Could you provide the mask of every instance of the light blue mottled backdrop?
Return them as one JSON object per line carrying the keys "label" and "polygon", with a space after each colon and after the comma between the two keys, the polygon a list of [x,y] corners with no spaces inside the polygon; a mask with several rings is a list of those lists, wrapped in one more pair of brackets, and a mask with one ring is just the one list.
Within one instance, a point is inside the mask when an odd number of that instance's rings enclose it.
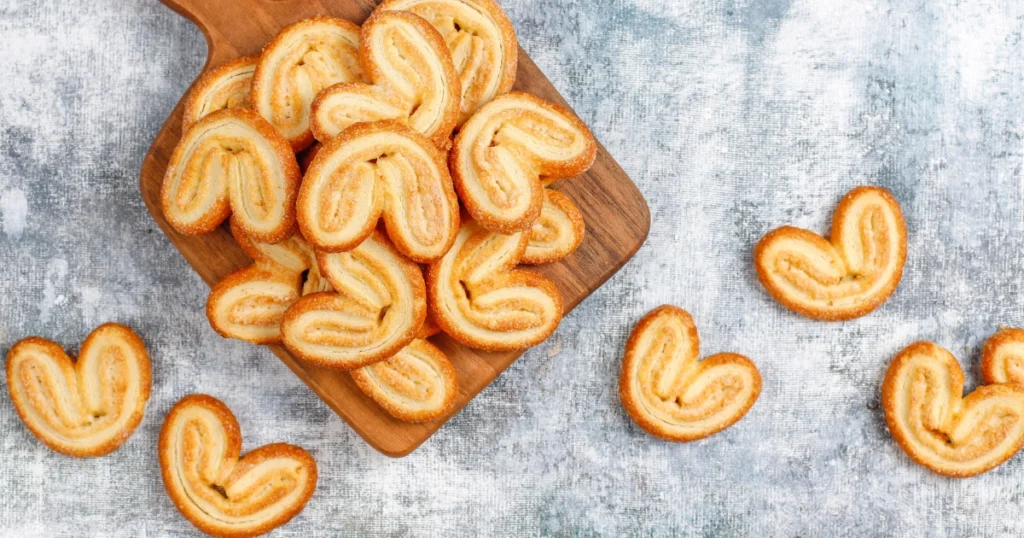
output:
{"label": "light blue mottled backdrop", "polygon": [[[893,354],[915,339],[932,339],[957,353],[974,385],[980,344],[1001,324],[1022,325],[1022,121],[1024,4],[1011,0],[693,0],[505,0],[522,44],[646,194],[654,217],[650,238],[633,262],[565,319],[553,339],[527,354],[418,451],[403,460],[387,459],[370,448],[268,352],[214,335],[202,313],[207,288],[153,224],[140,199],[136,180],[142,157],[159,125],[203,64],[206,46],[198,30],[154,0],[4,1],[0,4],[0,354],[25,335],[42,334],[74,347],[95,326],[109,319],[128,323],[142,333],[154,360],[154,389],[145,421],[123,449],[103,459],[77,460],[50,453],[23,428],[0,385],[0,534],[8,536],[187,536],[195,531],[172,507],[159,480],[154,445],[162,416],[179,396],[196,390],[219,396],[238,414],[248,448],[281,439],[309,448],[320,464],[321,482],[306,510],[277,535],[608,535],[952,536],[1024,534],[1022,457],[976,479],[949,481],[916,466],[891,442],[878,407],[880,379]],[[827,325],[782,311],[761,289],[752,273],[751,247],[764,232],[787,222],[824,231],[840,195],[859,183],[891,188],[904,208],[910,235],[908,267],[900,289],[880,311],[854,322]],[[710,439],[684,446],[655,440],[631,424],[619,405],[616,388],[621,350],[631,325],[641,314],[664,301],[679,304],[695,316],[706,352],[737,351],[755,359],[765,379],[761,398],[741,423]]]}

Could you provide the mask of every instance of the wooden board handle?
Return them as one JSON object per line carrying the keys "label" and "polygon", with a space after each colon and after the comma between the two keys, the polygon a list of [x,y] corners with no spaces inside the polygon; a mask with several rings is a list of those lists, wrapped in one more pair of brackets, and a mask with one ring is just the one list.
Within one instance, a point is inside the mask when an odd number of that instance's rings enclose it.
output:
{"label": "wooden board handle", "polygon": [[241,55],[258,53],[265,43],[264,39],[253,39],[258,36],[273,35],[286,25],[311,16],[320,15],[335,15],[360,24],[377,3],[373,0],[347,0],[343,2],[335,0],[159,0],[173,10],[194,23],[203,33],[207,40],[209,54],[206,67],[219,64]]}

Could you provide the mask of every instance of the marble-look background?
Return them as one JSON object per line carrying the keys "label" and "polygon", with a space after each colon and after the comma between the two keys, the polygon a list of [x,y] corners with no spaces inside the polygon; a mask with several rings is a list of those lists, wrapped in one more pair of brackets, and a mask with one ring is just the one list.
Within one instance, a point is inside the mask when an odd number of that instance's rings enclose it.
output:
{"label": "marble-look background", "polygon": [[[1001,324],[1023,326],[1024,196],[1021,173],[1024,97],[1024,4],[1014,0],[687,0],[503,0],[523,45],[646,194],[654,217],[649,241],[627,267],[567,317],[553,339],[528,353],[417,452],[396,461],[374,452],[266,350],[217,337],[202,314],[207,288],[153,224],[138,194],[138,171],[144,153],[162,121],[203,64],[206,46],[198,30],[154,0],[0,1],[0,354],[23,336],[39,334],[75,349],[91,328],[110,319],[130,324],[143,336],[153,357],[154,386],[145,421],[122,450],[101,459],[77,460],[54,454],[35,440],[19,422],[0,380],[0,536],[191,536],[195,532],[168,501],[159,478],[154,446],[162,417],[177,397],[203,391],[222,398],[239,416],[247,449],[280,439],[306,446],[318,460],[322,479],[309,507],[277,536],[399,535],[426,536],[528,535],[617,536],[1018,536],[1024,533],[1024,456],[968,481],[941,478],[910,462],[891,440],[878,407],[880,381],[891,356],[914,339],[932,339],[956,353],[974,387],[981,343]],[[899,290],[879,312],[853,322],[828,324],[804,319],[780,308],[762,291],[752,271],[751,248],[768,229],[789,223],[824,232],[840,195],[860,183],[891,188],[905,211],[910,235],[908,267]],[[705,352],[736,351],[753,357],[764,377],[763,395],[744,420],[716,437],[690,444],[671,444],[651,438],[629,422],[617,399],[616,386],[623,341],[637,317],[663,301],[678,304],[695,315]]]}

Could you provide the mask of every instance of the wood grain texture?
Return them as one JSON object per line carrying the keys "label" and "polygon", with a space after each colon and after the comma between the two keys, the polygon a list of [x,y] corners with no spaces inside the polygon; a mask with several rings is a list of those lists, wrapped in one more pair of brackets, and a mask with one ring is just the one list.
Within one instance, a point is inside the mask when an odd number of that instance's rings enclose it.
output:
{"label": "wood grain texture", "polygon": [[[566,314],[616,272],[637,251],[646,238],[650,225],[650,214],[641,193],[600,143],[596,160],[587,174],[553,185],[577,203],[587,223],[586,238],[577,251],[563,262],[532,268],[553,280],[562,292]],[[207,38],[209,52],[206,69],[239,55],[257,53],[283,26],[310,16],[328,14],[362,23],[376,4],[370,0],[235,0],[161,0],[173,9],[195,23]],[[392,419],[358,389],[347,373],[321,368],[296,360],[281,346],[269,346],[273,352],[347,423],[374,448],[389,456],[400,457],[409,454],[447,421],[451,415],[429,423],[409,424]],[[184,236],[172,230],[160,211],[160,188],[168,160],[181,135],[182,102],[178,103],[156,136],[142,164],[140,182],[141,194],[156,223],[209,286],[230,272],[250,263],[225,226],[205,236]],[[441,335],[430,339],[450,356],[459,377],[460,391],[453,415],[520,356],[522,352],[487,353],[468,349]],[[562,106],[569,106],[521,48],[515,89],[529,92]]]}

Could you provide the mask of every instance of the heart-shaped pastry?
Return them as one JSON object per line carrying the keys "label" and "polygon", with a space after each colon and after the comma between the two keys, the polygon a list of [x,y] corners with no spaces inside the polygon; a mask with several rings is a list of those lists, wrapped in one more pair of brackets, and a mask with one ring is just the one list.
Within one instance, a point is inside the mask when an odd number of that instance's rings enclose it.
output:
{"label": "heart-shaped pastry", "polygon": [[565,195],[555,190],[544,189],[545,197],[540,217],[533,223],[529,231],[529,242],[520,263],[534,265],[551,263],[564,259],[574,252],[583,241],[585,233],[585,225],[582,214],[575,204]]}
{"label": "heart-shaped pastry", "polygon": [[252,111],[241,109],[225,109],[211,114],[198,121],[181,139],[170,157],[161,192],[163,213],[173,228],[181,233],[194,235],[210,232],[216,228],[231,214],[246,235],[261,242],[276,243],[293,234],[295,223],[295,201],[301,179],[294,153],[276,129]]}
{"label": "heart-shaped pastry", "polygon": [[901,208],[889,191],[876,187],[860,186],[843,196],[834,214],[831,235],[828,241],[808,230],[787,226],[772,231],[761,239],[754,252],[754,261],[759,280],[772,297],[787,308],[808,317],[828,321],[847,320],[863,316],[877,308],[891,296],[901,280],[906,259],[907,234]]}
{"label": "heart-shaped pastry", "polygon": [[360,61],[371,83],[346,83],[334,85],[320,93],[312,105],[311,120],[313,135],[321,142],[325,142],[356,123],[380,120],[396,120],[423,134],[439,147],[447,148],[460,111],[461,85],[446,44],[436,30],[423,18],[408,12],[375,10],[362,26],[360,37]]}
{"label": "heart-shaped pastry", "polygon": [[265,445],[240,457],[242,439],[238,420],[224,403],[210,396],[194,394],[184,397],[173,406],[164,420],[159,437],[159,460],[166,491],[179,511],[202,532],[218,537],[249,537],[263,534],[286,523],[301,511],[314,492],[318,476],[316,462],[305,450],[295,445],[279,443]]}
{"label": "heart-shaped pastry", "polygon": [[324,366],[341,369],[358,368],[392,356],[412,341],[426,316],[426,297],[422,271],[418,265],[402,256],[382,232],[376,231],[355,249],[340,253],[316,253],[322,275],[331,285],[334,291],[307,295],[286,310],[281,326],[284,344],[298,358]]}
{"label": "heart-shaped pastry", "polygon": [[332,17],[313,17],[295,23],[285,28],[264,47],[253,76],[251,98],[254,109],[280,131],[296,153],[314,143],[310,126],[310,112],[313,99],[323,90],[337,83],[363,81],[363,72],[359,60],[359,26],[346,20]]}
{"label": "heart-shaped pastry", "polygon": [[89,457],[106,455],[118,449],[132,434],[142,419],[151,388],[151,369],[149,356],[141,339],[129,327],[108,322],[93,330],[82,345],[77,361],[73,361],[57,343],[38,337],[25,338],[14,344],[7,355],[6,369],[8,388],[15,408],[28,429],[41,441],[55,451],[74,457]]}
{"label": "heart-shaped pastry", "polygon": [[554,332],[562,318],[562,297],[554,283],[539,274],[514,268],[519,262],[527,246],[527,236],[522,233],[503,235],[488,231],[473,221],[465,221],[452,247],[442,259],[430,265],[427,274],[428,298],[432,317],[445,333],[468,347],[493,351],[525,349],[541,342]]}
{"label": "heart-shaped pastry", "polygon": [[182,132],[188,131],[195,122],[212,113],[222,109],[241,108],[251,108],[250,93],[251,83],[258,55],[238,57],[204,73],[194,84],[185,101],[182,122]]}
{"label": "heart-shaped pastry", "polygon": [[442,351],[426,340],[415,339],[392,357],[349,372],[359,388],[393,417],[406,422],[425,422],[442,417],[452,409],[458,392],[458,382],[454,367]]}
{"label": "heart-shaped pastry", "polygon": [[672,305],[663,305],[650,312],[639,321],[627,341],[619,388],[620,398],[629,416],[648,433],[665,440],[685,442],[701,439],[726,429],[741,419],[753,405],[760,394],[761,378],[756,365],[745,356],[732,353],[719,353],[698,361],[699,347],[698,333],[692,318],[686,311]]}
{"label": "heart-shaped pastry", "polygon": [[982,371],[983,379],[986,384],[1006,383],[1024,387],[1024,330],[1017,328],[1005,328],[988,339],[983,347],[982,360]]}
{"label": "heart-shaped pastry", "polygon": [[460,200],[474,219],[487,229],[505,234],[528,229],[540,215],[544,198],[541,176],[558,178],[575,176],[589,169],[596,156],[596,142],[586,125],[568,111],[526,93],[512,92],[496,98],[480,108],[460,129],[449,157],[449,164]]}
{"label": "heart-shaped pastry", "polygon": [[324,144],[309,167],[298,196],[297,213],[302,235],[318,250],[336,252],[352,249],[370,235],[382,216],[390,239],[403,255],[417,262],[426,263],[440,258],[451,246],[459,226],[458,202],[442,153],[421,135],[396,122],[384,121],[354,126]]}
{"label": "heart-shaped pastry", "polygon": [[315,254],[312,248],[298,232],[284,240],[276,243],[265,243],[253,240],[246,235],[235,219],[230,220],[230,230],[233,237],[242,250],[258,265],[273,265],[292,272],[301,272],[305,271],[315,264]]}
{"label": "heart-shaped pastry", "polygon": [[457,125],[463,124],[478,107],[511,90],[515,80],[517,66],[518,48],[515,32],[509,19],[498,3],[493,0],[386,0],[379,5],[380,10],[408,11],[424,18],[438,31],[448,46],[453,63],[461,82],[461,110]]}
{"label": "heart-shaped pastry", "polygon": [[980,386],[963,398],[964,375],[956,359],[946,350],[932,342],[922,341],[910,345],[896,356],[886,372],[882,387],[882,402],[888,427],[893,437],[911,459],[937,473],[953,477],[969,477],[991,470],[1006,461],[1024,446],[1024,390],[1010,384],[992,384]]}

